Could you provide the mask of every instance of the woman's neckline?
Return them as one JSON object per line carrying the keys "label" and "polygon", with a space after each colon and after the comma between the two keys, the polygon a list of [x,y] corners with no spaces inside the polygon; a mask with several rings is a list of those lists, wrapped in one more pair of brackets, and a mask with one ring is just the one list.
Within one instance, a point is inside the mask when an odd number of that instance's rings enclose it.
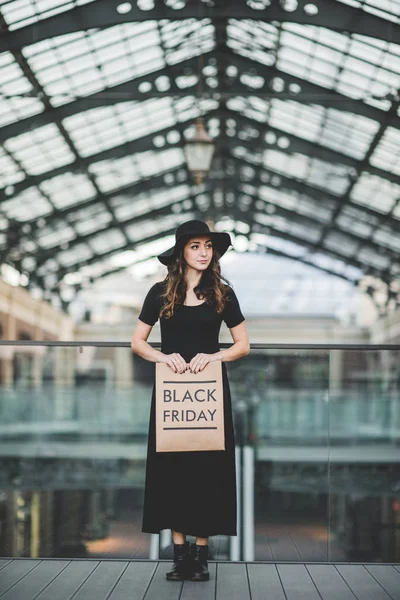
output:
{"label": "woman's neckline", "polygon": [[205,304],[206,301],[203,301],[202,303],[194,305],[191,305],[183,304],[183,306],[188,307],[194,307],[203,306],[201,305]]}

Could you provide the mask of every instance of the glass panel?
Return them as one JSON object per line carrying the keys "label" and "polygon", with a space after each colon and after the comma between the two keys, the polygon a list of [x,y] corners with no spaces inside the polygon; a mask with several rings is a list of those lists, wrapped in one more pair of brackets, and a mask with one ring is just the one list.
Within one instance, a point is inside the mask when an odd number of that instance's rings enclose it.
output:
{"label": "glass panel", "polygon": [[150,536],[141,532],[141,519],[152,372],[150,363],[134,359],[129,348],[94,348],[1,346],[0,442],[1,454],[0,483],[0,556],[103,557],[149,558]]}
{"label": "glass panel", "polygon": [[400,556],[400,459],[399,454],[400,412],[399,349],[397,345],[393,350],[370,350],[366,347],[361,350],[330,350],[329,424],[330,438],[329,560],[334,561],[340,560],[366,562],[399,562]]}
{"label": "glass panel", "polygon": [[[400,493],[399,482],[400,386],[398,374],[399,347],[381,351],[367,347],[357,349],[254,349],[247,358],[227,364],[232,400],[236,445],[236,468],[238,483],[238,536],[210,536],[210,550],[214,560],[356,562],[399,562]],[[141,530],[150,404],[155,366],[133,354],[128,347],[85,347],[9,346],[0,343],[0,530],[0,556],[35,557],[167,558],[171,545],[170,530],[163,530],[160,536],[144,534]]]}
{"label": "glass panel", "polygon": [[[328,507],[329,455],[328,440],[329,354],[325,351],[264,350],[252,353],[248,360],[243,362],[244,375],[237,384],[243,388],[242,413],[247,426],[248,438],[255,449],[255,483],[254,494],[255,560],[326,561],[328,557]],[[251,394],[245,391],[251,389]]]}

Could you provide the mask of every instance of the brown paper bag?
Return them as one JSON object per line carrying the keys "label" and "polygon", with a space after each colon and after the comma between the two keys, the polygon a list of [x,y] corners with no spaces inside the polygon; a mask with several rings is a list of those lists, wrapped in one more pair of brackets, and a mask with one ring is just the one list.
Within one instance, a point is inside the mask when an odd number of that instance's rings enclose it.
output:
{"label": "brown paper bag", "polygon": [[156,452],[163,452],[224,450],[225,446],[222,371],[221,361],[210,362],[202,371],[195,374],[188,371],[182,374],[173,372],[168,365],[161,363],[156,363]]}

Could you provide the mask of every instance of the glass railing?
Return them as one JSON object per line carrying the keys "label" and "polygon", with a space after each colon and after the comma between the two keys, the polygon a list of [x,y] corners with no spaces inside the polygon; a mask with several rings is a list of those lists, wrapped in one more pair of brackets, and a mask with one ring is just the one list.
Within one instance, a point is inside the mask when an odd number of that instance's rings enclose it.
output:
{"label": "glass railing", "polygon": [[[253,345],[250,355],[227,365],[232,398],[236,443],[238,530],[237,537],[211,536],[209,542],[211,558],[218,560],[273,561],[400,562],[400,346]],[[157,559],[167,557],[171,546],[170,530],[151,535],[141,532],[147,438],[154,365],[132,354],[128,343],[118,343],[0,342],[0,557],[96,557]]]}

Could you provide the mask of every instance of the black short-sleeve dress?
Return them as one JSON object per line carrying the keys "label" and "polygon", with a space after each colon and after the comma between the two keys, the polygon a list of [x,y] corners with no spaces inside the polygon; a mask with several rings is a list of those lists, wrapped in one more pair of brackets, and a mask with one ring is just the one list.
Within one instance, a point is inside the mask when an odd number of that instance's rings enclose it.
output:
{"label": "black short-sleeve dress", "polygon": [[[158,533],[163,529],[170,529],[193,536],[206,537],[219,534],[236,535],[236,509],[235,444],[232,414],[231,398],[225,362],[222,366],[225,422],[225,451],[156,452],[155,427],[155,389],[153,385],[150,415],[147,455],[142,531],[149,533]],[[196,306],[179,306],[171,319],[160,318],[161,350],[164,354],[179,353],[188,363],[198,352],[213,353],[220,351],[218,338],[222,320],[230,329],[245,321],[235,293],[229,285],[228,298],[223,313],[218,314],[215,308],[204,302]],[[138,318],[152,327],[160,316],[162,282],[157,282],[149,290]]]}

